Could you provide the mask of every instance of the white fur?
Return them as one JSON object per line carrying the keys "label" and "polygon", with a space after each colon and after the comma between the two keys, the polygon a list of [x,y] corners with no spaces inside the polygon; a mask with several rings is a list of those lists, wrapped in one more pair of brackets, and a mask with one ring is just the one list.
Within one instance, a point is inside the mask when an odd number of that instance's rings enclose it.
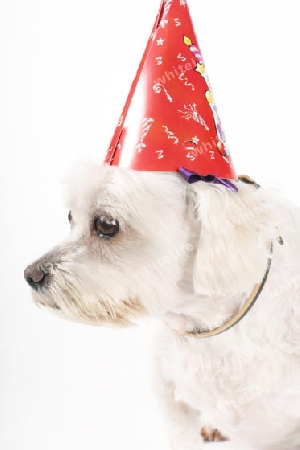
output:
{"label": "white fur", "polygon": [[[35,294],[36,301],[59,309],[63,316],[97,325],[109,323],[119,325],[127,324],[142,316],[157,317],[154,357],[156,384],[166,414],[172,450],[197,450],[201,448],[200,428],[204,425],[212,426],[234,441],[245,443],[253,449],[282,450],[300,447],[300,210],[272,191],[237,182],[238,194],[224,187],[199,182],[189,186],[177,173],[137,172],[125,169],[87,164],[68,177],[67,203],[73,214],[74,224],[69,239],[36,262],[51,274],[51,282]],[[256,283],[261,281],[265,273],[269,256],[273,261],[265,287],[249,313],[234,327],[218,336],[202,339],[183,337],[173,330],[211,329],[222,324],[242,306]],[[105,214],[119,220],[120,232],[107,241],[93,234],[92,226],[94,214]],[[280,245],[275,238],[282,235],[284,245]],[[269,247],[270,240],[273,244],[272,256]]]}

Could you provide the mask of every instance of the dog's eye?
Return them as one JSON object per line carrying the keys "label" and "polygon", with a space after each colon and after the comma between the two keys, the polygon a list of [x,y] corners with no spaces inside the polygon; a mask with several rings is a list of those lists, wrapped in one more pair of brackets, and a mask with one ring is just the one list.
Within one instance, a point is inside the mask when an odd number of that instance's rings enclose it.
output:
{"label": "dog's eye", "polygon": [[109,238],[114,236],[118,233],[119,229],[119,223],[118,221],[108,217],[102,216],[96,216],[94,219],[94,229],[98,236],[103,237],[109,237]]}
{"label": "dog's eye", "polygon": [[68,220],[71,225],[73,224],[73,218],[71,210],[68,212]]}

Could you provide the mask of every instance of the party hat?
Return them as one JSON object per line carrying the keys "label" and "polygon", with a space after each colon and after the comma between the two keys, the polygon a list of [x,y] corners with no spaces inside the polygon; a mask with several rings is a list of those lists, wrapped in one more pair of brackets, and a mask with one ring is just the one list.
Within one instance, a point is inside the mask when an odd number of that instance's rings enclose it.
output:
{"label": "party hat", "polygon": [[215,103],[203,59],[194,30],[186,0],[163,0],[145,51],[105,158],[106,164],[144,171],[180,171],[183,167],[188,173],[193,172],[211,180],[217,177],[228,180],[237,178],[232,163],[230,154]]}

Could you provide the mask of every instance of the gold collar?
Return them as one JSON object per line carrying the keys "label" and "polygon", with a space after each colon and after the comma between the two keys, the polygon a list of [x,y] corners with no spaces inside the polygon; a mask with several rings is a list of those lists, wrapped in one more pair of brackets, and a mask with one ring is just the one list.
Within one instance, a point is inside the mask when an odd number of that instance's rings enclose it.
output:
{"label": "gold collar", "polygon": [[[173,330],[182,336],[198,338],[203,338],[215,336],[220,334],[226,331],[231,328],[235,325],[247,314],[258,298],[263,289],[268,277],[269,272],[271,267],[271,255],[268,259],[267,268],[263,278],[261,282],[256,284],[247,300],[238,312],[222,325],[212,330],[208,331],[192,330],[194,331],[185,331]],[[273,245],[270,241],[270,253],[272,256],[273,249]]]}

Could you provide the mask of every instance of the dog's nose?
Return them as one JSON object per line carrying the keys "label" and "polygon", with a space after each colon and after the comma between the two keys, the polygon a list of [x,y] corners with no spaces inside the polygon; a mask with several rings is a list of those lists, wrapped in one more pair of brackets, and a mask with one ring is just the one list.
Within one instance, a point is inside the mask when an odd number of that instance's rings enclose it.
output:
{"label": "dog's nose", "polygon": [[37,289],[43,285],[44,285],[46,278],[47,274],[40,268],[33,264],[34,265],[30,265],[25,269],[24,273],[24,277],[27,282],[32,288]]}

